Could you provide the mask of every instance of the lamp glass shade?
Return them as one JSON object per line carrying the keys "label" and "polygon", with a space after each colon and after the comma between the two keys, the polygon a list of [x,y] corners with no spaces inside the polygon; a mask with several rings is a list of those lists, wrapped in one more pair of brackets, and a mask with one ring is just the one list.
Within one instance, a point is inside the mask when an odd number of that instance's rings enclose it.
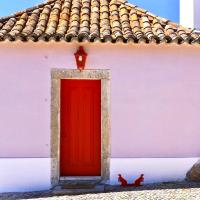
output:
{"label": "lamp glass shade", "polygon": [[85,52],[83,47],[81,45],[75,54],[74,53],[75,57],[77,66],[78,69],[83,70],[85,67],[85,65],[87,57],[87,53]]}

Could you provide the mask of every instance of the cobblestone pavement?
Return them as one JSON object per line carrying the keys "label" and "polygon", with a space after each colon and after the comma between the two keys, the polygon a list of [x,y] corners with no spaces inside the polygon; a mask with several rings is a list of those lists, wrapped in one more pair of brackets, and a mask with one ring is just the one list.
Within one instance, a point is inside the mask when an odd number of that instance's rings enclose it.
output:
{"label": "cobblestone pavement", "polygon": [[88,194],[72,196],[67,195],[61,196],[54,196],[51,191],[36,192],[28,193],[8,193],[0,194],[0,200],[20,200],[24,199],[41,200],[94,200],[149,200],[200,200],[200,183],[187,183],[170,183],[156,184],[143,186],[139,188],[121,188],[117,186],[113,187],[108,186],[105,193],[93,194]]}

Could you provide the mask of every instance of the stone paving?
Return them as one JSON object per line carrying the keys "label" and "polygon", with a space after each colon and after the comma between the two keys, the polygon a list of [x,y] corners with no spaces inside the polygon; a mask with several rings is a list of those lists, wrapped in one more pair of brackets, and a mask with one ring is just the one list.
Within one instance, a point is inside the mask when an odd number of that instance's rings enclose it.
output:
{"label": "stone paving", "polygon": [[179,183],[170,183],[156,184],[146,185],[139,188],[123,188],[116,186],[115,187],[111,186],[106,186],[106,193],[92,194],[85,194],[73,196],[73,195],[54,196],[51,191],[36,192],[26,193],[8,193],[0,194],[0,200],[20,200],[24,199],[41,200],[94,200],[149,200],[200,200],[200,183],[190,183],[183,182]]}

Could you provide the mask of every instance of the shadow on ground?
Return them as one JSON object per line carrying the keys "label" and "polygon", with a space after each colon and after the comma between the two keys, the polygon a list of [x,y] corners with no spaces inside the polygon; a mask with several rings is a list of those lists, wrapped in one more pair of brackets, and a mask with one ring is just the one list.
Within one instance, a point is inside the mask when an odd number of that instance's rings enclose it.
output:
{"label": "shadow on ground", "polygon": [[[105,188],[105,192],[103,193],[116,192],[134,191],[157,190],[168,190],[185,189],[200,188],[200,183],[192,182],[169,182],[171,183],[152,184],[147,185],[135,188],[136,187],[128,187],[114,186],[106,185]],[[48,190],[50,191],[33,192],[21,193],[4,193],[0,194],[0,200],[11,200],[28,199],[41,198],[45,198],[57,196],[65,196],[65,194],[61,195],[55,195],[52,190]],[[76,196],[74,195],[69,195],[72,196]]]}

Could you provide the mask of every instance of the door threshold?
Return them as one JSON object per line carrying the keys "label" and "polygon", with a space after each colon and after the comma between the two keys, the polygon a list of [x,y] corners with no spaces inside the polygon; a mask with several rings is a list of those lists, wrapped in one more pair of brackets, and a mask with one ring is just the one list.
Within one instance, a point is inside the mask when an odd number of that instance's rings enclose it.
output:
{"label": "door threshold", "polygon": [[100,176],[62,176],[61,178],[60,176],[60,181],[80,181],[78,180],[83,181],[99,181],[103,178]]}

